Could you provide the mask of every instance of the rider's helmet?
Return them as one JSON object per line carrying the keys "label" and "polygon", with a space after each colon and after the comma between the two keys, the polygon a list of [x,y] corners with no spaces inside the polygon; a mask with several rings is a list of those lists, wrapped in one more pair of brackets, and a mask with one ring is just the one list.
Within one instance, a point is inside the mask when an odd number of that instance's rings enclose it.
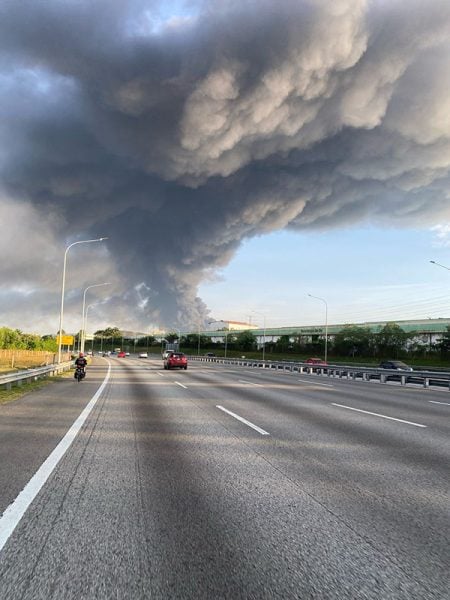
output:
{"label": "rider's helmet", "polygon": [[79,355],[80,358],[84,357],[84,356],[83,352],[80,352]]}

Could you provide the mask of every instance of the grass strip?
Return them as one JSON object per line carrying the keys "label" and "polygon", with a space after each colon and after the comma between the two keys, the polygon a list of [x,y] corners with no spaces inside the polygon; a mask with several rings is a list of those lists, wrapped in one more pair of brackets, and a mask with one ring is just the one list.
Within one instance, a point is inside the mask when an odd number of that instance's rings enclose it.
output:
{"label": "grass strip", "polygon": [[0,405],[12,402],[22,397],[26,394],[43,388],[57,381],[69,376],[73,377],[73,371],[69,370],[59,375],[51,377],[50,376],[36,380],[30,383],[24,383],[20,386],[14,385],[9,390],[5,389],[0,389]]}

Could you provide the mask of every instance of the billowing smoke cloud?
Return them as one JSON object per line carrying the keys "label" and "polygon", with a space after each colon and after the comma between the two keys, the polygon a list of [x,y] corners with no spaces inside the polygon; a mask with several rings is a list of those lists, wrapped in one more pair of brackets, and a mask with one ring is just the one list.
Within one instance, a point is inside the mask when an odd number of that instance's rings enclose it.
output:
{"label": "billowing smoke cloud", "polygon": [[432,225],[450,218],[450,3],[446,0],[379,0],[249,0],[188,3],[176,17],[167,15],[167,3],[143,0],[116,2],[101,0],[0,0],[0,170],[3,190],[0,200],[2,220],[2,304],[5,321],[25,313],[54,328],[63,248],[74,240],[109,235],[107,245],[80,246],[70,257],[69,306],[76,310],[82,288],[100,280],[112,282],[109,304],[97,307],[113,322],[147,327],[149,323],[185,326],[200,322],[208,311],[195,292],[200,282],[229,261],[243,239],[281,228],[328,228],[367,220],[402,226]]}

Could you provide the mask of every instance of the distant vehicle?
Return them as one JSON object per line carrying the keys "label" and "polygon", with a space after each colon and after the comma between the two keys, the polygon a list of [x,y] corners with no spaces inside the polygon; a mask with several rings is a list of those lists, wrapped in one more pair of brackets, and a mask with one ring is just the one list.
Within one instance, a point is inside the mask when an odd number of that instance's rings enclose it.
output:
{"label": "distant vehicle", "polygon": [[139,358],[148,358],[148,353],[146,352],[142,352],[138,354]]}
{"label": "distant vehicle", "polygon": [[125,354],[127,357],[130,356],[130,352],[125,352]]}
{"label": "distant vehicle", "polygon": [[172,350],[165,350],[162,355],[163,359],[165,359],[169,356],[174,352],[176,351]]}
{"label": "distant vehicle", "polygon": [[328,363],[322,359],[320,358],[309,358],[303,362],[309,365],[320,366],[328,366]]}
{"label": "distant vehicle", "polygon": [[126,353],[123,351],[122,351],[118,353],[117,356],[118,358],[122,358],[126,357]]}
{"label": "distant vehicle", "polygon": [[93,351],[92,350],[88,350],[90,351],[87,351],[87,356],[91,356],[93,355]]}
{"label": "distant vehicle", "polygon": [[213,354],[215,353],[209,352],[204,355],[207,357],[214,357],[217,355]]}
{"label": "distant vehicle", "polygon": [[187,370],[187,358],[184,353],[176,352],[171,352],[171,354],[164,359],[164,369],[179,368]]}
{"label": "distant vehicle", "polygon": [[413,371],[412,367],[401,361],[396,360],[393,360],[389,361],[382,361],[379,366],[379,368],[394,370],[401,371]]}

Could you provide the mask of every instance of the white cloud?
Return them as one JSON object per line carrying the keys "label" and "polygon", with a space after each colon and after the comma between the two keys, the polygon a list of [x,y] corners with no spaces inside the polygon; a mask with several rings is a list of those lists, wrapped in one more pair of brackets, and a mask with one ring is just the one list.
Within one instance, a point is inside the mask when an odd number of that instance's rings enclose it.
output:
{"label": "white cloud", "polygon": [[435,235],[435,240],[432,246],[439,247],[450,247],[450,221],[449,223],[445,223],[437,225],[431,228],[431,230]]}

